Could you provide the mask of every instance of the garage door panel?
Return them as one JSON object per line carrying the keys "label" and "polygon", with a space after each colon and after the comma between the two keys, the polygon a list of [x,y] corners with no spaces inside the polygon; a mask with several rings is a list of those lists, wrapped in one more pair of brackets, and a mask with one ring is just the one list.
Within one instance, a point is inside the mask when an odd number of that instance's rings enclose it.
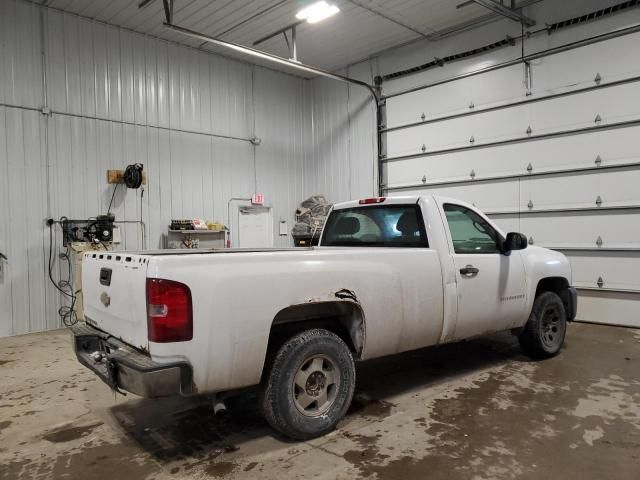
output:
{"label": "garage door panel", "polygon": [[397,195],[415,195],[434,194],[458,199],[473,204],[477,207],[489,211],[514,211],[515,202],[518,197],[518,185],[517,181],[508,180],[489,184],[484,184],[460,185],[444,187],[431,187],[412,190],[404,190],[400,192],[391,193],[392,196]]}
{"label": "garage door panel", "polygon": [[522,87],[523,69],[522,64],[477,76],[468,77],[455,82],[451,82],[393,97],[386,99],[387,118],[388,128],[421,121],[423,112],[427,119],[469,111],[469,107],[472,103],[475,109],[498,103],[502,103],[525,97],[527,91]]}
{"label": "garage door panel", "polygon": [[468,132],[472,130],[473,118],[469,116],[446,122],[441,122],[396,130],[388,132],[387,137],[387,157],[393,157],[407,155],[418,154],[422,152],[423,145],[426,150],[430,151],[469,145],[469,136],[462,142],[462,132]]}
{"label": "garage door panel", "polygon": [[530,210],[529,201],[533,206],[532,210],[551,208],[555,209],[597,207],[596,198],[600,197],[601,203],[599,207],[636,205],[640,203],[640,168],[629,167],[629,169],[618,171],[586,172],[570,175],[559,175],[528,178],[522,179],[521,188],[520,209],[525,211]]}
{"label": "garage door panel", "polygon": [[491,218],[492,222],[500,228],[504,233],[515,232],[522,232],[521,224],[521,220],[518,214],[513,215],[506,215],[492,216]]}
{"label": "garage door panel", "polygon": [[513,66],[470,77],[472,81],[472,100],[476,108],[486,107],[495,104],[509,102],[526,97],[527,92],[523,81],[525,70],[523,64],[518,64]]}
{"label": "garage door panel", "polygon": [[386,110],[388,127],[394,127],[422,121],[422,113],[428,119],[454,113],[466,112],[470,103],[470,80],[462,80],[458,82],[453,82],[426,89],[420,90],[395,97],[387,98],[386,103]]}
{"label": "garage door panel", "polygon": [[537,135],[621,122],[640,118],[640,83],[632,83],[606,89],[592,91],[541,102],[535,102],[475,115],[468,116],[391,131],[387,135],[387,156],[391,157],[420,153],[423,144],[429,150],[465,146],[469,145],[471,137],[478,144],[522,138],[526,136],[528,128],[531,127],[533,135]]}
{"label": "garage door panel", "polygon": [[[640,81],[616,86],[557,98],[527,105],[533,134],[547,133],[613,123],[640,118]],[[596,116],[600,116],[600,122],[595,122]]]}
{"label": "garage door panel", "polygon": [[[592,44],[587,46],[535,60],[533,64],[534,92],[551,91],[565,87],[574,87],[584,85],[593,85],[595,76],[600,73],[603,82],[612,81],[640,74],[640,55],[622,54],[624,52],[634,52],[640,44],[640,33],[635,33],[606,41]],[[622,52],[618,56],[612,52]],[[571,68],[566,67],[571,64]]]}
{"label": "garage door panel", "polygon": [[603,283],[601,288],[606,289],[636,290],[640,291],[640,277],[638,273],[640,269],[640,254],[636,252],[600,252],[564,252],[570,261],[572,269],[573,283],[577,286],[582,287],[599,288],[597,279],[602,278]]}
{"label": "garage door panel", "polygon": [[640,125],[571,136],[537,140],[529,142],[467,150],[387,162],[388,182],[389,186],[420,183],[424,175],[427,181],[448,181],[469,179],[470,170],[474,170],[477,179],[499,175],[514,175],[527,173],[527,166],[531,164],[534,172],[540,172],[582,167],[593,167],[595,158],[600,155],[601,166],[640,162],[640,153],[637,147],[637,140],[640,136]]}
{"label": "garage door panel", "polygon": [[640,80],[640,55],[635,54],[640,38],[640,32],[532,60],[531,65],[531,95],[526,97],[523,64],[479,74],[387,99],[387,126],[394,129],[385,131],[384,183],[392,195],[434,193],[467,201],[484,210],[503,231],[521,231],[537,245],[548,246],[566,253],[572,265],[575,284],[582,290],[578,318],[585,321],[606,322],[640,327],[640,208],[640,148]]}
{"label": "garage door panel", "polygon": [[640,310],[640,294],[627,292],[609,292],[601,291],[579,290],[578,295],[578,308],[576,320],[581,321],[632,327],[638,327],[638,313]]}
{"label": "garage door panel", "polygon": [[521,230],[528,238],[532,237],[536,245],[565,248],[569,247],[590,248],[597,248],[597,241],[599,237],[602,241],[600,248],[640,248],[640,224],[637,211],[609,211],[605,212],[566,212],[531,214],[523,214],[521,220]]}
{"label": "garage door panel", "polygon": [[[517,65],[501,69],[393,97],[387,99],[388,126],[392,127],[420,121],[423,112],[427,119],[459,112],[467,110],[471,101],[478,108],[523,98],[526,92],[522,85],[523,73],[523,65]],[[640,75],[640,55],[612,55],[612,51],[633,51],[640,42],[640,34],[636,33],[538,59],[532,62],[532,70],[533,80],[532,91],[534,95],[542,95],[594,85],[594,79],[599,72],[603,83]]]}

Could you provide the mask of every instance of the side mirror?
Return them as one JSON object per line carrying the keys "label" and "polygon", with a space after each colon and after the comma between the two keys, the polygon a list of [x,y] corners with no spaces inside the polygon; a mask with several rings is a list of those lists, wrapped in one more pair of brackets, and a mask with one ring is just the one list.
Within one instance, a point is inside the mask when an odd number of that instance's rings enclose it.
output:
{"label": "side mirror", "polygon": [[514,250],[519,250],[526,249],[528,245],[527,237],[524,234],[516,232],[511,232],[507,234],[507,235],[505,240],[503,244],[503,253],[507,255]]}

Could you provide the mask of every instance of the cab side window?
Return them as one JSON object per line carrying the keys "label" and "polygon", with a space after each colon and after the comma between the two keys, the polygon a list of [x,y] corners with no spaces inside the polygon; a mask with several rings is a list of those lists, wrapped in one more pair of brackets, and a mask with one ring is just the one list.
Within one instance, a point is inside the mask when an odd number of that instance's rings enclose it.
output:
{"label": "cab side window", "polygon": [[500,253],[499,243],[501,238],[498,232],[479,215],[475,212],[463,206],[451,204],[445,204],[444,209],[447,221],[451,234],[455,253],[472,254]]}

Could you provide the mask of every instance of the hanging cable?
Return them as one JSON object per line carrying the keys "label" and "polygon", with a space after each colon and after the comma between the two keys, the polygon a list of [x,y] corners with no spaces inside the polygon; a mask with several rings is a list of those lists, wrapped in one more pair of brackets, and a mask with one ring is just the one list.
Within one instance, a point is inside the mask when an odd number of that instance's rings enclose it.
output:
{"label": "hanging cable", "polygon": [[108,216],[110,213],[111,209],[114,199],[115,195],[119,185],[119,183],[116,183],[114,187],[114,188],[110,202],[108,207],[107,214]]}
{"label": "hanging cable", "polygon": [[143,221],[143,203],[144,191],[145,193],[144,187],[141,188],[140,203],[140,221],[142,237],[142,250],[146,250],[146,234]]}
{"label": "hanging cable", "polygon": [[66,252],[60,256],[66,258],[68,266],[68,273],[67,280],[63,280],[56,282],[53,277],[53,248],[54,240],[53,229],[54,221],[48,222],[49,230],[49,248],[48,271],[49,279],[53,285],[64,297],[68,298],[71,302],[70,306],[64,305],[58,309],[58,313],[64,325],[69,327],[77,323],[77,315],[75,311],[75,306],[78,292],[74,292],[72,281],[72,267],[70,253],[68,247]]}

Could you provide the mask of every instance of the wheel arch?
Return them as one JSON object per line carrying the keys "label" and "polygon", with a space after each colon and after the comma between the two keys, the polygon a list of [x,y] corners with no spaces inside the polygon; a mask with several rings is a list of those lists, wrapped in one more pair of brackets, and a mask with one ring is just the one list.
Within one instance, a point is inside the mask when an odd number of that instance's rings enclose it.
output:
{"label": "wheel arch", "polygon": [[309,302],[291,305],[282,309],[275,315],[270,328],[267,355],[278,348],[288,338],[304,330],[315,328],[324,328],[338,335],[347,345],[357,359],[361,358],[365,342],[365,317],[361,305],[350,296],[349,297],[323,301]]}
{"label": "wheel arch", "polygon": [[535,298],[537,298],[542,292],[551,292],[557,294],[562,301],[567,315],[567,319],[573,319],[575,316],[574,307],[574,303],[572,300],[570,290],[570,284],[567,278],[559,276],[551,276],[549,277],[541,278],[538,282],[536,287]]}

